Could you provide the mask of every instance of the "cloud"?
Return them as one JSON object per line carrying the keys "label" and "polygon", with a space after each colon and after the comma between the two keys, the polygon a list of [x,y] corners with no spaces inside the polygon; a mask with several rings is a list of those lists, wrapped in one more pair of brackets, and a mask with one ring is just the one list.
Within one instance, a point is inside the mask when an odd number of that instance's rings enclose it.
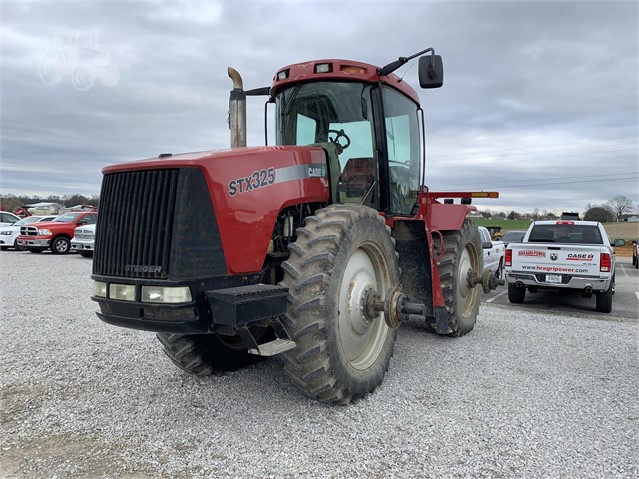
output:
{"label": "cloud", "polygon": [[[638,5],[634,2],[365,2],[229,2],[59,2],[0,3],[2,21],[0,193],[34,194],[99,193],[102,167],[162,153],[227,148],[229,141],[227,119],[229,80],[225,68],[232,66],[242,73],[246,89],[268,86],[277,69],[289,63],[322,58],[350,58],[381,65],[431,46],[444,57],[445,81],[443,89],[419,91],[426,118],[428,149],[427,181],[431,189],[470,188],[501,189],[501,199],[484,203],[490,209],[581,209],[621,193],[637,202],[638,124]],[[62,35],[93,35],[93,49],[100,50],[119,71],[118,84],[106,88],[97,77],[88,91],[74,89],[71,71],[55,86],[44,85],[39,72],[43,57]],[[248,109],[249,144],[263,144],[264,98],[251,98]],[[417,67],[408,64],[397,71],[408,83],[417,84]],[[590,176],[604,173],[628,176],[602,176],[597,182]],[[77,57],[68,62],[71,66],[81,63]]]}

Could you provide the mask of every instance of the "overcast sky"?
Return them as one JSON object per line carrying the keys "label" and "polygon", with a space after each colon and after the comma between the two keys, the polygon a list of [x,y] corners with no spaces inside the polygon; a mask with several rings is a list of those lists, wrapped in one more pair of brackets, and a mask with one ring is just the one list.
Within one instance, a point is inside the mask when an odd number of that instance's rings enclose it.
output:
{"label": "overcast sky", "polygon": [[[501,199],[475,202],[481,208],[504,211],[584,210],[587,204],[600,204],[617,195],[624,195],[639,207],[638,84],[639,2],[589,1],[552,2],[488,1],[283,1],[174,2],[110,1],[102,2],[0,1],[2,71],[0,89],[1,135],[0,194],[33,195],[99,194],[103,166],[162,154],[227,148],[230,142],[227,120],[229,81],[226,67],[233,66],[243,75],[245,89],[269,86],[276,69],[291,63],[322,58],[345,58],[381,65],[431,46],[444,58],[445,82],[442,89],[419,91],[427,122],[427,183],[431,190],[498,190]],[[69,47],[64,51],[56,46],[56,37],[93,37],[97,48],[109,55],[92,83],[77,68],[82,62]],[[249,145],[263,145],[263,98],[253,98],[248,110]],[[395,72],[417,87],[417,67],[412,63]],[[62,54],[68,57],[56,78],[46,66]]]}

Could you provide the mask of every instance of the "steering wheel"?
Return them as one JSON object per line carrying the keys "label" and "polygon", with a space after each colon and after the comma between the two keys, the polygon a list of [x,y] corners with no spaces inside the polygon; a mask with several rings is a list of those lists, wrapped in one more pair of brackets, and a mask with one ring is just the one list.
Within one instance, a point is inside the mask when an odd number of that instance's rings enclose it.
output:
{"label": "steering wheel", "polygon": [[[329,130],[324,131],[320,133],[320,137],[325,137],[331,142],[343,150],[344,150],[350,146],[351,142],[350,138],[346,134],[343,129],[339,130]],[[340,138],[344,138],[346,144],[342,144],[339,142]],[[335,135],[332,139],[329,135],[332,134],[331,133]]]}

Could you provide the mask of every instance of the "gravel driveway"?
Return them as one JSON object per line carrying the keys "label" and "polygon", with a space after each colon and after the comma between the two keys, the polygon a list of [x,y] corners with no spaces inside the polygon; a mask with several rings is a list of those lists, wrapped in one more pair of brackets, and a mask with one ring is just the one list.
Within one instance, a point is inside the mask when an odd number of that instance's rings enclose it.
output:
{"label": "gravel driveway", "polygon": [[91,300],[90,259],[13,251],[0,253],[0,359],[0,478],[268,478],[573,477],[578,478],[633,477],[639,476],[638,326],[636,321],[601,315],[561,316],[483,304],[475,331],[459,339],[435,337],[419,324],[402,325],[387,377],[375,393],[348,407],[328,407],[304,398],[286,378],[276,357],[246,369],[220,377],[194,378],[180,371],[164,356],[153,334],[109,326],[98,320]]}

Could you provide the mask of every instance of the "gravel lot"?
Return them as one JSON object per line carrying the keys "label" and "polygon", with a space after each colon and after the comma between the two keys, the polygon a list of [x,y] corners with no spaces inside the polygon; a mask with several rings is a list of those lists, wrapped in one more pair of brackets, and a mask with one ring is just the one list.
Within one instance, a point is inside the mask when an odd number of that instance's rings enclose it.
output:
{"label": "gravel lot", "polygon": [[0,253],[0,335],[2,339],[0,381],[0,476],[4,478],[237,478],[276,478],[565,477],[588,478],[639,476],[638,326],[637,321],[592,314],[574,317],[526,312],[512,307],[482,305],[478,324],[470,335],[457,339],[435,337],[419,324],[402,325],[391,366],[382,385],[372,394],[352,406],[328,407],[306,399],[288,382],[276,358],[225,376],[194,378],[175,368],[163,354],[153,334],[108,326],[97,319],[91,296],[91,259],[11,251]]}

